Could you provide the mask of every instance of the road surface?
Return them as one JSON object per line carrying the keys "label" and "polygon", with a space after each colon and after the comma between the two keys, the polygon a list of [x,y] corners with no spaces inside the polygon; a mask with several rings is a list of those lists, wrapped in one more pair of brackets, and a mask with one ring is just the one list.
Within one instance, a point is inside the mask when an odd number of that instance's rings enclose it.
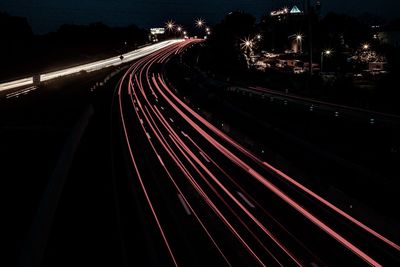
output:
{"label": "road surface", "polygon": [[163,64],[197,40],[189,40],[161,50],[134,63],[123,76],[115,93],[116,124],[119,128],[125,155],[124,160],[130,167],[130,179],[134,180],[136,199],[140,201],[148,225],[153,231],[146,241],[156,247],[157,263],[186,266],[257,266],[364,266],[386,266],[399,264],[400,246],[348,214],[270,164],[260,159],[251,152],[204,119],[183,100],[178,97],[175,89],[171,88],[163,72]]}

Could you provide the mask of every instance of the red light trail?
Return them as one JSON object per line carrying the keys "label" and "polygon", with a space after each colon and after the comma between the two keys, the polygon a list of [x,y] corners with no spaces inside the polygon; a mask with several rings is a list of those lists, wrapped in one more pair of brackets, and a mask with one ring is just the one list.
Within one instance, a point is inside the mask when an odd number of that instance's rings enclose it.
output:
{"label": "red light trail", "polygon": [[[212,213],[242,246],[255,263],[262,266],[268,265],[266,258],[283,267],[288,262],[293,265],[304,266],[312,260],[322,261],[306,244],[296,238],[296,234],[290,232],[283,222],[271,215],[241,183],[235,175],[229,174],[231,170],[224,167],[227,161],[240,171],[240,180],[249,178],[260,184],[286,205],[285,209],[291,209],[301,215],[337,243],[370,266],[382,266],[371,255],[357,245],[327,221],[322,219],[294,196],[289,195],[291,191],[275,184],[273,180],[278,178],[291,188],[295,188],[299,192],[331,211],[347,222],[360,229],[394,251],[400,252],[400,246],[351,216],[294,179],[258,157],[209,122],[180,99],[167,84],[164,74],[159,72],[153,73],[152,68],[157,64],[164,64],[177,54],[183,53],[187,47],[201,40],[191,39],[180,43],[173,44],[139,60],[131,66],[120,81],[118,92],[119,113],[126,145],[128,149],[133,167],[147,203],[154,218],[163,241],[173,264],[178,267],[179,258],[175,248],[170,244],[171,237],[163,223],[166,219],[161,216],[149,194],[149,189],[138,165],[134,154],[136,142],[144,142],[138,135],[139,129],[149,144],[152,151],[146,151],[146,157],[153,153],[156,160],[175,189],[188,214],[192,214],[227,265],[231,266],[232,262],[210,224],[200,214],[192,192],[196,192]],[[287,240],[280,237],[267,222],[269,220],[304,251],[305,255],[294,250]],[[131,129],[126,122],[136,120],[141,123],[137,129]],[[215,155],[224,159],[225,164],[221,164]],[[235,196],[235,191],[239,193],[240,198]],[[191,185],[190,193],[186,186]]]}

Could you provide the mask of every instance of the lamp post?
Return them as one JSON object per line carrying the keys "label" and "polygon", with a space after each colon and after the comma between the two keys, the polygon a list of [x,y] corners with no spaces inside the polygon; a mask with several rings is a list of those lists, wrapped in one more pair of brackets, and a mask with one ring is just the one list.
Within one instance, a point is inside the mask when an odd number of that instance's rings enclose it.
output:
{"label": "lamp post", "polygon": [[298,48],[299,46],[299,52],[301,55],[302,51],[302,44],[303,36],[300,34],[299,33],[296,37]]}
{"label": "lamp post", "polygon": [[296,34],[294,34],[289,36],[288,39],[291,39],[296,41],[297,46],[296,51],[298,50],[298,53],[302,54],[302,49],[303,35],[300,33]]}
{"label": "lamp post", "polygon": [[250,61],[252,54],[253,56],[253,49],[252,49],[254,44],[252,39],[251,41],[251,39],[249,38],[244,39],[240,41],[242,41],[241,46],[241,48],[244,52],[245,57],[246,56],[247,63],[248,69],[250,65]]}
{"label": "lamp post", "polygon": [[[299,33],[295,34],[288,36],[288,40],[289,39],[292,41],[291,46],[292,44],[292,49],[298,53],[302,54],[302,48],[303,38],[304,38],[303,34]],[[295,50],[293,46],[295,40],[297,46]]]}
{"label": "lamp post", "polygon": [[324,50],[326,51],[322,51],[321,54],[321,60],[320,71],[322,74],[323,70],[323,65],[324,55],[328,55],[327,56],[331,55],[332,51],[330,50]]}

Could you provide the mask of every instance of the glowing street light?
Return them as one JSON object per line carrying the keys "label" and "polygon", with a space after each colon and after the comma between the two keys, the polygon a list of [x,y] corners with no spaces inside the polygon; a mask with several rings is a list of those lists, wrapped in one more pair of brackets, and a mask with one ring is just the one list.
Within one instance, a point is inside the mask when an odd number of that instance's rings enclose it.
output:
{"label": "glowing street light", "polygon": [[299,48],[299,52],[302,53],[302,47],[303,35],[301,34],[297,34],[296,37],[297,43]]}
{"label": "glowing street light", "polygon": [[201,19],[197,19],[196,22],[196,26],[200,28],[204,26],[205,23],[203,19],[199,18]]}
{"label": "glowing street light", "polygon": [[210,28],[208,26],[206,29],[206,32],[210,32]]}
{"label": "glowing street light", "polygon": [[298,50],[301,54],[302,52],[302,47],[303,35],[300,33],[298,33],[296,34],[291,35],[287,38],[291,38],[292,40],[296,40],[298,48]]}
{"label": "glowing street light", "polygon": [[322,51],[321,54],[321,60],[320,71],[322,74],[323,70],[323,63],[324,55],[329,56],[333,53],[332,52],[331,50],[324,50],[326,51]]}
{"label": "glowing street light", "polygon": [[252,40],[249,39],[249,38],[245,38],[247,39],[242,40],[241,47],[243,50],[251,49],[253,47],[253,43]]}
{"label": "glowing street light", "polygon": [[261,34],[259,34],[256,36],[257,40],[261,40],[262,38]]}
{"label": "glowing street light", "polygon": [[182,27],[180,26],[178,26],[176,30],[179,32],[181,32],[182,31]]}
{"label": "glowing street light", "polygon": [[364,50],[368,50],[370,47],[371,46],[367,43],[366,43],[362,45],[362,47]]}
{"label": "glowing street light", "polygon": [[166,28],[169,30],[173,30],[173,29],[175,25],[173,21],[168,21],[166,24]]}

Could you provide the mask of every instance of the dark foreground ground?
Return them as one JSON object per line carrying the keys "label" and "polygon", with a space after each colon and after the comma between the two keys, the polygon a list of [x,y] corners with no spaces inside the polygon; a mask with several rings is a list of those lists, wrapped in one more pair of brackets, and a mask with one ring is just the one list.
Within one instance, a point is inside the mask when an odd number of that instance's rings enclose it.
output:
{"label": "dark foreground ground", "polygon": [[[121,260],[116,222],[116,214],[111,176],[110,146],[110,120],[111,98],[114,87],[118,80],[118,74],[103,86],[92,88],[116,69],[108,69],[97,73],[58,80],[42,86],[26,95],[8,98],[3,94],[0,99],[0,137],[2,176],[4,194],[7,200],[8,219],[16,245],[16,256],[20,261],[30,241],[39,239],[48,234],[49,242],[41,248],[45,266],[69,266],[83,263],[91,265],[98,264],[118,265]],[[32,236],[31,233],[40,212],[54,208],[43,205],[42,200],[47,197],[57,206],[52,218],[47,218],[48,232],[40,230],[40,237]]]}

